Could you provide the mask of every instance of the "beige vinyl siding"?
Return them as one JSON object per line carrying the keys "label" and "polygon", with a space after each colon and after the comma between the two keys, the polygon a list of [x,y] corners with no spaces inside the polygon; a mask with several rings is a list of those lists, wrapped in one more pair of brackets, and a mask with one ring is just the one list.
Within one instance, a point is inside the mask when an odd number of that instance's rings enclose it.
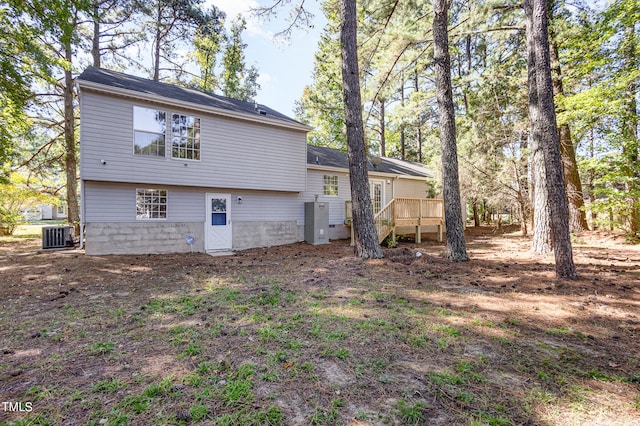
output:
{"label": "beige vinyl siding", "polygon": [[382,202],[381,208],[385,206],[394,198],[393,183],[393,179],[385,175],[384,176],[380,176],[373,173],[369,173],[368,176],[370,181],[374,181],[379,182],[383,184],[383,194],[384,198]]}
{"label": "beige vinyl siding", "polygon": [[[84,191],[85,213],[85,219],[86,223],[99,222],[200,222],[204,223],[205,217],[205,193],[230,193],[232,197],[231,212],[231,220],[238,222],[277,221],[300,221],[303,216],[303,206],[299,201],[297,193],[256,191],[230,191],[218,188],[179,187],[168,185],[124,184],[89,181],[85,183]],[[136,210],[135,206],[136,188],[167,189],[167,220],[136,220]],[[238,196],[242,197],[242,204],[237,203]]]}
{"label": "beige vinyl siding", "polygon": [[394,193],[393,197],[398,198],[428,198],[428,186],[425,179],[421,180],[409,179],[395,179],[393,183],[394,185],[393,191]]}
{"label": "beige vinyl siding", "polygon": [[[106,96],[84,90],[81,97],[81,178],[87,181],[140,182],[152,184],[301,192],[305,189],[306,169],[306,136],[305,132],[231,119],[149,102],[139,102],[130,99]],[[170,137],[166,141],[167,159],[133,155],[133,105],[164,110],[167,114],[176,113],[192,115],[201,118],[201,161],[170,159]]]}

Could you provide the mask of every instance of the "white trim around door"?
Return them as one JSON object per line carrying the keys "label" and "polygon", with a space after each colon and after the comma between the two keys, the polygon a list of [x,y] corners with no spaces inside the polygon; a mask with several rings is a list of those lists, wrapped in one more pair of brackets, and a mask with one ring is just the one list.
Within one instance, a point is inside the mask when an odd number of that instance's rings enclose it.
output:
{"label": "white trim around door", "polygon": [[205,235],[205,251],[230,251],[232,248],[232,237],[231,206],[231,194],[207,193],[206,198]]}

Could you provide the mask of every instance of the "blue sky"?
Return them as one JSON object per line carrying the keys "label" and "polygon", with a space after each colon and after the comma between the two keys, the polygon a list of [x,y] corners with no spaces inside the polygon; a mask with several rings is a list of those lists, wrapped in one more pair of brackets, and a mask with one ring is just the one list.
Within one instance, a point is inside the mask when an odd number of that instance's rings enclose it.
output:
{"label": "blue sky", "polygon": [[260,103],[268,106],[280,112],[293,117],[294,113],[295,103],[301,96],[304,86],[310,84],[314,62],[314,56],[322,29],[326,21],[315,0],[307,0],[305,4],[314,12],[313,28],[308,30],[298,29],[294,31],[290,40],[275,39],[273,35],[286,28],[291,6],[283,6],[276,18],[269,22],[265,22],[253,16],[248,12],[252,8],[274,4],[276,0],[207,0],[206,5],[213,4],[227,13],[227,24],[241,12],[247,21],[247,29],[243,34],[243,41],[248,45],[244,55],[247,65],[256,65],[260,75],[259,82],[261,86],[256,99]]}

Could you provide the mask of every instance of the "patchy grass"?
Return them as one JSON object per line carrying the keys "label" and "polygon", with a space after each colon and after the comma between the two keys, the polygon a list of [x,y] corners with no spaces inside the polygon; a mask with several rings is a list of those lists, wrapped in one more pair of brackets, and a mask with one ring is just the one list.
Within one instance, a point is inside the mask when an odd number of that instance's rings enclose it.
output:
{"label": "patchy grass", "polygon": [[[0,411],[0,425],[56,425],[73,421],[85,425],[184,424],[248,425],[425,424],[509,425],[514,424],[637,424],[640,413],[639,344],[640,250],[632,246],[606,246],[580,246],[575,252],[581,278],[574,282],[555,282],[549,258],[532,259],[528,252],[528,242],[514,235],[477,237],[468,244],[473,261],[453,264],[442,258],[442,246],[427,242],[409,249],[404,242],[383,260],[362,261],[351,257],[348,245],[340,242],[325,246],[296,245],[244,251],[232,257],[211,257],[199,254],[89,257],[70,252],[35,255],[38,241],[0,244],[0,286],[4,296],[0,313],[0,376],[4,400],[33,403],[32,412]],[[414,248],[420,249],[424,255],[416,259]]]}

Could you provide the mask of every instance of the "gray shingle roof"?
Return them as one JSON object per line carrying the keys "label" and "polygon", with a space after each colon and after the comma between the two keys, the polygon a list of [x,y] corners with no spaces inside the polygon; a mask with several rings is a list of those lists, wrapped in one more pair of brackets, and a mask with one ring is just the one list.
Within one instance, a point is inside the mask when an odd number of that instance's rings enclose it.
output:
{"label": "gray shingle roof", "polygon": [[77,77],[81,84],[84,81],[112,87],[170,99],[174,99],[199,105],[221,109],[252,116],[258,118],[262,116],[301,126],[299,122],[264,105],[247,102],[210,94],[195,90],[147,79],[101,68],[90,67]]}
{"label": "gray shingle roof", "polygon": [[[368,172],[374,172],[430,178],[433,177],[423,165],[418,163],[391,158],[384,157],[380,157],[380,164],[376,165],[372,163],[373,156],[368,156]],[[307,164],[312,165],[349,169],[348,154],[337,149],[308,145],[307,148]]]}

